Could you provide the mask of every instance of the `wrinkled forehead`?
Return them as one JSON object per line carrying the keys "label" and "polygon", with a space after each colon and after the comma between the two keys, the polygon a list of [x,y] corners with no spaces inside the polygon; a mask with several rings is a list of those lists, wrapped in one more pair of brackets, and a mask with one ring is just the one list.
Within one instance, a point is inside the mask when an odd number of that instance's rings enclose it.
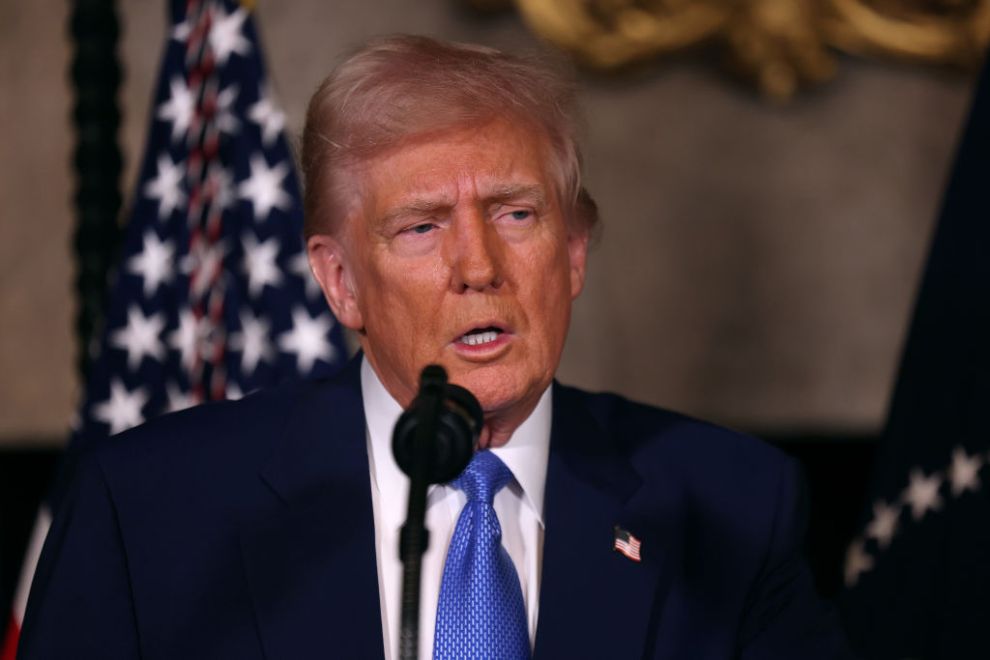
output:
{"label": "wrinkled forehead", "polygon": [[368,220],[367,216],[387,212],[391,207],[415,204],[452,205],[468,195],[478,200],[496,199],[524,193],[536,201],[546,204],[559,202],[560,188],[555,172],[549,141],[542,133],[524,124],[495,120],[479,126],[459,127],[412,136],[349,167],[351,198],[349,217]]}

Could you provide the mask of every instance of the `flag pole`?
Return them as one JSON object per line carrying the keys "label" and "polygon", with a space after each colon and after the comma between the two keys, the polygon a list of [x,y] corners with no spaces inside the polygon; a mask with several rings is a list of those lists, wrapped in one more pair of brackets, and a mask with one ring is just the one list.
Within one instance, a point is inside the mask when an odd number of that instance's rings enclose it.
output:
{"label": "flag pole", "polygon": [[68,29],[73,45],[73,55],[69,73],[73,95],[72,120],[75,132],[72,166],[76,187],[72,202],[76,221],[72,240],[76,263],[75,286],[77,305],[75,324],[77,343],[77,369],[81,382],[85,381],[91,358],[91,344],[99,329],[104,309],[109,272],[115,260],[121,233],[119,218],[122,203],[121,178],[122,156],[118,141],[120,118],[118,94],[123,72],[117,53],[120,30],[115,0],[73,0]]}

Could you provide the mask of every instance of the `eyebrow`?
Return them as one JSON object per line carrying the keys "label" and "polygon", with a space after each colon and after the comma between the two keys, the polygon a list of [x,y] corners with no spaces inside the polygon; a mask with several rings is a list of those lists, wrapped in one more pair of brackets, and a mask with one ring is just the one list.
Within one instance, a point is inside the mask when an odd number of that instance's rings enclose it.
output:
{"label": "eyebrow", "polygon": [[[539,208],[546,205],[546,196],[543,186],[536,184],[505,184],[496,186],[487,194],[483,198],[481,202],[487,206],[515,201],[526,201]],[[399,219],[409,216],[426,216],[441,210],[450,209],[453,205],[452,200],[445,198],[436,199],[422,198],[414,198],[400,206],[385,213],[378,219],[378,223],[385,226]]]}
{"label": "eyebrow", "polygon": [[413,199],[399,207],[393,209],[380,216],[378,223],[382,225],[387,225],[397,220],[407,216],[422,216],[429,215],[437,211],[450,208],[452,205],[450,201],[446,199]]}
{"label": "eyebrow", "polygon": [[523,200],[528,201],[538,207],[546,206],[546,196],[543,186],[536,184],[505,184],[494,188],[483,200],[488,204],[499,203],[503,203],[516,200]]}

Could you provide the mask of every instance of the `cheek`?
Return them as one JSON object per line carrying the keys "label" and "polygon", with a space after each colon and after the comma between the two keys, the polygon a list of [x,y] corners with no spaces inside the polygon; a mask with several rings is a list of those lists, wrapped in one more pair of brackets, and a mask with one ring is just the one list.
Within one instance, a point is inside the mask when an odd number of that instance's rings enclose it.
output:
{"label": "cheek", "polygon": [[440,291],[436,285],[433,267],[423,268],[407,265],[402,267],[375,271],[374,277],[368,279],[366,307],[381,320],[384,331],[392,334],[395,343],[407,345],[433,329],[439,319],[438,307]]}
{"label": "cheek", "polygon": [[542,269],[541,279],[545,293],[548,299],[548,304],[556,308],[570,305],[566,304],[571,300],[572,278],[569,255],[566,249],[557,246],[552,252],[552,256],[545,260]]}
{"label": "cheek", "polygon": [[544,346],[547,353],[555,353],[559,351],[569,323],[571,300],[571,275],[566,252],[553,251],[550,256],[534,261],[534,267],[529,275],[532,281],[530,292],[532,297],[527,306],[533,326],[538,332],[538,344]]}

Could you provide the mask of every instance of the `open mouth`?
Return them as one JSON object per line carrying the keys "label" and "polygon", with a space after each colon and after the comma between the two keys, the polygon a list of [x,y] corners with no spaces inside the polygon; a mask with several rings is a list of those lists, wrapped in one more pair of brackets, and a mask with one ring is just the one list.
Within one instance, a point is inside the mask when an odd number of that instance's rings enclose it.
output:
{"label": "open mouth", "polygon": [[503,332],[502,329],[492,326],[481,328],[477,328],[470,331],[461,336],[457,341],[468,346],[480,346],[495,342]]}

